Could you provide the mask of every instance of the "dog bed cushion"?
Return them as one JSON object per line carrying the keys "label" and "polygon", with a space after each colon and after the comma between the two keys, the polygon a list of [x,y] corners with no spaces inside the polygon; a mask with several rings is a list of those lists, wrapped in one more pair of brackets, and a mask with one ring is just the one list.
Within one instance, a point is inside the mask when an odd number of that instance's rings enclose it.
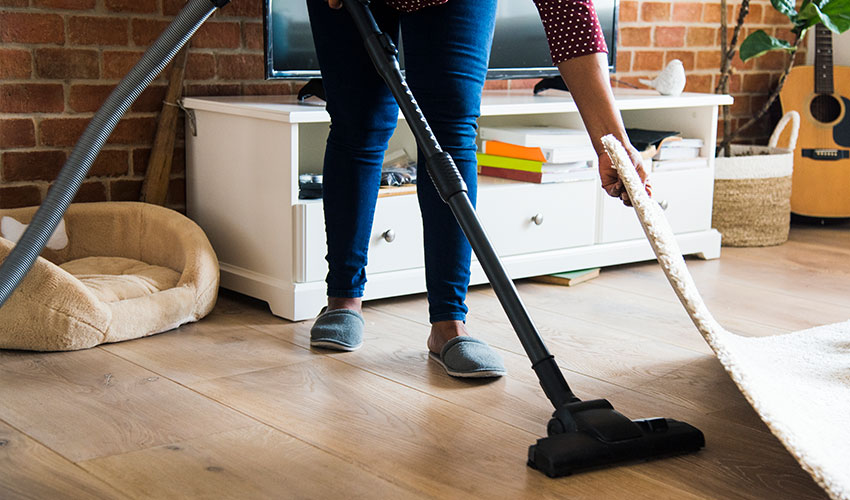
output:
{"label": "dog bed cushion", "polygon": [[[47,351],[79,349],[159,333],[201,318],[210,312],[215,303],[219,280],[218,261],[203,231],[192,221],[178,212],[154,205],[132,202],[73,203],[66,212],[61,229],[66,235],[54,234],[51,240],[60,242],[46,248],[21,284],[0,309],[0,348]],[[29,223],[37,207],[0,210],[0,261],[8,255],[21,233],[20,226]]]}

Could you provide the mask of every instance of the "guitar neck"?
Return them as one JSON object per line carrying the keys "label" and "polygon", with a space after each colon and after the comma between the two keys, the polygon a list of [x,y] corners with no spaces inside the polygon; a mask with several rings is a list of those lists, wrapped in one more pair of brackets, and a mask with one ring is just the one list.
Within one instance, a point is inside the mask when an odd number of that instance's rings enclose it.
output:
{"label": "guitar neck", "polygon": [[816,94],[832,94],[834,91],[833,72],[832,39],[832,34],[830,30],[821,24],[815,25],[815,67],[814,73],[815,79],[814,86]]}

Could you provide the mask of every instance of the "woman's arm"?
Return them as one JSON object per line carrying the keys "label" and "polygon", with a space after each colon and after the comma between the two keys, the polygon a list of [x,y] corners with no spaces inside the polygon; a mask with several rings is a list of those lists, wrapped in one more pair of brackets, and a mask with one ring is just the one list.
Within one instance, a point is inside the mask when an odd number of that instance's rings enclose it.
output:
{"label": "woman's arm", "polygon": [[650,196],[651,188],[639,153],[630,143],[625,131],[620,112],[616,106],[609,80],[607,57],[605,53],[594,53],[576,57],[560,62],[557,66],[575,101],[587,131],[598,154],[600,175],[603,187],[609,195],[623,200],[625,204],[630,205],[628,196],[611,163],[610,159],[605,152],[600,140],[604,135],[612,134],[624,144]]}

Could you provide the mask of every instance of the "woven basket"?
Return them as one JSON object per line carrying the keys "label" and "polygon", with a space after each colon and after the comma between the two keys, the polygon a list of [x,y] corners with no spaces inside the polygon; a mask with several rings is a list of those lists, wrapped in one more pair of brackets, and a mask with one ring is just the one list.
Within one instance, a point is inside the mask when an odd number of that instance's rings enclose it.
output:
{"label": "woven basket", "polygon": [[[782,118],[771,136],[768,146],[755,146],[733,145],[731,149],[732,157],[715,157],[715,177],[712,224],[722,235],[722,246],[763,246],[778,245],[788,240],[790,221],[790,201],[794,151],[799,129],[799,114],[795,111],[790,111]],[[790,120],[793,124],[788,148],[777,148],[776,144],[783,129]]]}

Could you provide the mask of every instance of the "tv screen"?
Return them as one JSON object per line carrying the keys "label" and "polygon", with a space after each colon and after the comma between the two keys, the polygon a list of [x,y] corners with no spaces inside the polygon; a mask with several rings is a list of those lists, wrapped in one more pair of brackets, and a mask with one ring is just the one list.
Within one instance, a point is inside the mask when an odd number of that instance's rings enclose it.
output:
{"label": "tv screen", "polygon": [[[557,69],[553,67],[544,30],[536,8],[532,0],[502,0],[497,7],[495,31],[487,79],[531,78],[557,76]],[[320,77],[305,0],[264,0],[264,34],[266,79],[307,79]],[[618,0],[594,0],[604,37],[609,50],[608,61],[610,70],[615,71],[617,14]],[[403,39],[400,44],[403,48]]]}

